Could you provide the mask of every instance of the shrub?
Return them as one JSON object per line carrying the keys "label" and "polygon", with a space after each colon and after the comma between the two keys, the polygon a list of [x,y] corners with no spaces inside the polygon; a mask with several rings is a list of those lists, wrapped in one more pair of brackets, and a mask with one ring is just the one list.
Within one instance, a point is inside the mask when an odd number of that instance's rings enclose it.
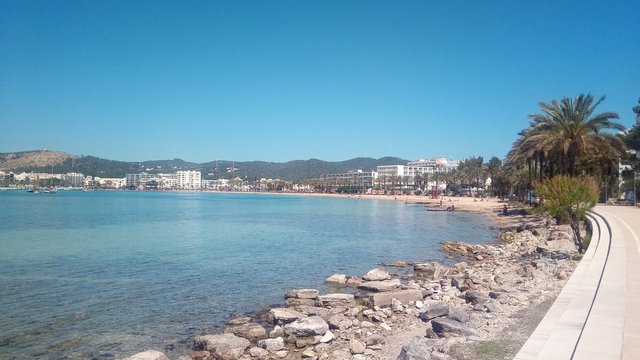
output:
{"label": "shrub", "polygon": [[570,225],[574,234],[574,241],[580,254],[584,249],[584,243],[580,233],[579,222],[584,219],[586,212],[596,204],[598,197],[598,188],[597,184],[593,178],[586,176],[575,178],[564,176],[557,176],[543,182],[536,187],[536,192],[540,194],[543,200],[542,205],[544,210],[554,217],[559,222],[567,221]]}

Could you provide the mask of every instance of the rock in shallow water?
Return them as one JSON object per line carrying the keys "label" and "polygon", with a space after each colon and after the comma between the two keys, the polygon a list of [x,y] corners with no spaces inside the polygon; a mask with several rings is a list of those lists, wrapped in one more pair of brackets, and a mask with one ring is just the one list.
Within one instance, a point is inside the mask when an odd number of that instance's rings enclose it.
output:
{"label": "rock in shallow water", "polygon": [[327,283],[331,284],[344,285],[347,283],[347,279],[346,275],[342,274],[335,274],[330,276],[324,281]]}
{"label": "rock in shallow water", "polygon": [[130,357],[128,357],[122,360],[169,360],[167,356],[163,353],[159,351],[155,350],[149,350],[144,352],[138,353]]}
{"label": "rock in shallow water", "polygon": [[232,333],[238,336],[249,340],[255,342],[259,340],[264,339],[268,337],[267,331],[260,324],[254,323],[247,323],[242,325],[236,326],[231,326],[227,327],[224,331],[226,333]]}
{"label": "rock in shallow water", "polygon": [[311,299],[317,299],[319,295],[319,290],[315,289],[293,289],[295,290],[290,290],[285,292],[285,298]]}
{"label": "rock in shallow water", "polygon": [[194,348],[197,350],[208,350],[214,358],[224,360],[236,359],[240,357],[246,348],[250,347],[250,343],[248,340],[229,333],[224,334],[199,336],[194,339]]}
{"label": "rock in shallow water", "polygon": [[364,280],[369,281],[378,281],[387,280],[391,279],[391,277],[387,271],[383,269],[379,268],[378,268],[370,270],[366,275],[362,276]]}

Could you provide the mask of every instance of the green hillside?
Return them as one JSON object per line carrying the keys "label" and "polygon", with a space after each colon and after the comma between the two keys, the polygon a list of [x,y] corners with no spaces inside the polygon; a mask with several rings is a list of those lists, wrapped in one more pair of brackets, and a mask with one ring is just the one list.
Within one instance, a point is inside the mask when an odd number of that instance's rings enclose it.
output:
{"label": "green hillside", "polygon": [[315,178],[325,174],[340,173],[355,169],[361,169],[365,171],[375,170],[378,165],[405,164],[407,160],[394,157],[386,157],[378,159],[363,157],[337,162],[329,162],[316,159],[290,161],[282,163],[258,161],[236,162],[225,160],[213,161],[199,164],[178,159],[145,161],[141,162],[126,162],[104,159],[92,156],[75,156],[60,152],[36,150],[16,153],[0,153],[0,170],[19,172],[52,172],[57,173],[78,172],[88,176],[109,177],[123,177],[128,173],[148,172],[153,173],[170,173],[181,170],[198,170],[202,172],[203,178],[208,179],[239,177],[250,181],[265,178],[292,180]]}

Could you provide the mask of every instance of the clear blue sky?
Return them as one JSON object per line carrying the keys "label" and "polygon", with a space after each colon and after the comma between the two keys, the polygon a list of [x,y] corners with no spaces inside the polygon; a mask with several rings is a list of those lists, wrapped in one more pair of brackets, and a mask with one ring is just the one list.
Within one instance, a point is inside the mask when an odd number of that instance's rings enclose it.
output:
{"label": "clear blue sky", "polygon": [[461,159],[474,155],[505,157],[519,131],[528,126],[527,115],[537,111],[539,102],[588,92],[608,98],[598,110],[619,112],[623,125],[631,126],[636,122],[632,109],[640,96],[640,1],[168,1],[0,1],[0,153],[44,148],[126,161],[178,158],[199,162],[217,159],[283,161],[314,158],[335,161],[361,156],[380,157],[389,155],[412,159],[436,156]]}

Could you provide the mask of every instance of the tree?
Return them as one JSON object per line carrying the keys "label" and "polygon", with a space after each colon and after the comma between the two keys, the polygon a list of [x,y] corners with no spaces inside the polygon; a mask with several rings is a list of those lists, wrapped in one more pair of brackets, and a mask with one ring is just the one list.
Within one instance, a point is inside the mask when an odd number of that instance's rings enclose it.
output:
{"label": "tree", "polygon": [[492,195],[495,195],[497,187],[496,185],[498,182],[498,176],[502,169],[502,162],[497,156],[493,156],[486,165],[486,170],[491,180]]}
{"label": "tree", "polygon": [[557,176],[550,179],[547,179],[536,187],[536,191],[543,199],[542,204],[543,208],[559,222],[568,221],[574,234],[574,241],[578,249],[579,254],[584,252],[584,243],[579,228],[579,222],[584,219],[586,212],[596,204],[598,197],[598,187],[595,181],[592,177],[584,176],[574,178],[567,176]]}
{"label": "tree", "polygon": [[590,94],[582,94],[575,98],[563,97],[562,101],[554,100],[549,103],[539,103],[541,113],[530,115],[531,123],[530,130],[526,133],[523,141],[520,145],[528,149],[537,149],[536,153],[545,152],[546,157],[556,162],[556,167],[561,175],[577,176],[577,165],[579,160],[588,153],[603,146],[608,146],[614,149],[620,149],[624,146],[619,138],[606,133],[607,130],[626,130],[623,125],[612,120],[620,118],[618,114],[613,112],[605,112],[594,115],[595,108],[607,98],[603,96],[596,102]]}

